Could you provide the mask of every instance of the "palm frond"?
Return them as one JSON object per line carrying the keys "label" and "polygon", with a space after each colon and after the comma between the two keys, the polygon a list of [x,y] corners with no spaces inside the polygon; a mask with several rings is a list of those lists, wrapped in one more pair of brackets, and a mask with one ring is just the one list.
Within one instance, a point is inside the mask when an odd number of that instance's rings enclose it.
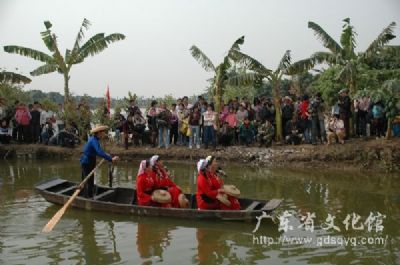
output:
{"label": "palm frond", "polygon": [[83,51],[87,50],[89,46],[90,46],[96,43],[101,40],[105,37],[105,34],[103,33],[98,33],[93,36],[87,41],[85,43],[79,50],[73,53],[71,53],[67,61],[67,55],[66,58],[66,63],[70,65],[79,63],[83,62],[83,61],[85,57],[83,56],[84,52]]}
{"label": "palm frond", "polygon": [[383,46],[396,37],[393,33],[395,25],[397,24],[395,22],[391,22],[387,27],[383,29],[383,30],[378,36],[369,46],[364,53],[366,57],[370,57],[371,56],[381,49]]}
{"label": "palm frond", "polygon": [[241,46],[244,42],[245,36],[242,36],[236,40],[233,44],[230,49],[230,51],[233,50],[240,50],[240,44]]}
{"label": "palm frond", "polygon": [[390,54],[393,56],[399,56],[400,58],[400,45],[386,45],[382,48],[385,50]]}
{"label": "palm frond", "polygon": [[75,52],[77,52],[78,51],[82,40],[84,36],[84,30],[88,30],[91,24],[90,21],[85,18],[84,19],[81,26],[76,38],[74,46],[72,51]]}
{"label": "palm frond", "polygon": [[90,55],[91,56],[95,55],[101,52],[107,48],[108,44],[121,40],[125,39],[125,35],[118,33],[111,34],[107,36],[104,36],[104,33],[99,33],[94,36],[87,41],[80,49],[78,53],[75,58],[71,58],[70,64],[74,64],[82,62],[82,61]]}
{"label": "palm frond", "polygon": [[356,45],[356,41],[355,38],[357,34],[354,29],[354,28],[350,23],[350,19],[348,18],[344,20],[345,22],[341,36],[341,37],[340,41],[343,48],[343,52],[344,52],[343,56],[347,58],[354,58],[355,54],[354,50]]}
{"label": "palm frond", "polygon": [[216,69],[212,62],[197,46],[193,45],[190,49],[192,55],[206,71],[216,71]]}
{"label": "palm frond", "polygon": [[[286,70],[283,71],[284,74],[291,75],[303,73],[312,69],[318,64],[323,64],[334,65],[340,63],[340,55],[336,55],[329,52],[317,52],[313,54],[308,58],[304,59],[303,59],[289,65]],[[314,71],[320,71],[315,69],[314,69]]]}
{"label": "palm frond", "polygon": [[31,72],[29,73],[33,76],[37,76],[49,73],[54,72],[58,70],[58,65],[53,63],[54,64],[45,64],[41,66],[40,66]]}
{"label": "palm frond", "polygon": [[226,84],[230,86],[249,86],[253,84],[256,79],[259,75],[257,73],[241,72],[236,72],[236,74],[229,76],[225,81]]}
{"label": "palm frond", "polygon": [[44,23],[46,30],[40,33],[42,37],[42,39],[47,48],[52,52],[55,52],[56,47],[56,37],[53,33],[52,35],[51,29],[52,25],[50,21],[45,21]]}
{"label": "palm frond", "polygon": [[10,45],[12,46],[4,46],[4,50],[5,52],[17,54],[34,59],[40,61],[47,63],[52,61],[53,60],[52,56],[46,54],[40,51],[35,50],[33,49],[20,46],[16,46]]}
{"label": "palm frond", "polygon": [[317,24],[311,21],[309,22],[308,23],[308,28],[311,28],[314,32],[314,33],[321,41],[324,46],[325,47],[329,49],[333,53],[337,54],[342,52],[342,49],[340,45],[326,32]]}
{"label": "palm frond", "polygon": [[108,44],[118,41],[123,40],[126,38],[124,34],[118,33],[114,33],[112,34],[111,34],[105,37],[105,40],[107,43]]}
{"label": "palm frond", "polygon": [[285,69],[286,69],[290,66],[291,60],[290,50],[287,50],[284,54],[279,63],[277,70],[283,72],[281,71],[285,71]]}
{"label": "palm frond", "polygon": [[16,84],[20,83],[27,84],[31,82],[31,79],[23,75],[12,72],[1,71],[0,74],[0,83],[4,83],[2,82]]}
{"label": "palm frond", "polygon": [[284,72],[284,74],[291,75],[300,74],[306,72],[310,70],[314,67],[316,63],[314,59],[312,58],[305,58],[307,59],[303,59],[291,64]]}
{"label": "palm frond", "polygon": [[336,77],[337,80],[341,80],[342,82],[346,83],[354,77],[357,73],[357,69],[355,65],[350,61],[339,71],[339,72]]}
{"label": "palm frond", "polygon": [[309,58],[313,60],[314,64],[319,64],[326,63],[330,65],[339,64],[340,62],[340,54],[336,55],[329,52],[316,52]]}
{"label": "palm frond", "polygon": [[231,55],[232,59],[237,62],[244,65],[244,67],[248,68],[248,69],[266,77],[267,76],[272,72],[271,70],[267,68],[261,63],[252,57],[237,50],[232,50]]}
{"label": "palm frond", "polygon": [[70,64],[68,63],[70,62],[72,53],[71,50],[67,49],[66,48],[65,57],[64,56],[66,64]]}

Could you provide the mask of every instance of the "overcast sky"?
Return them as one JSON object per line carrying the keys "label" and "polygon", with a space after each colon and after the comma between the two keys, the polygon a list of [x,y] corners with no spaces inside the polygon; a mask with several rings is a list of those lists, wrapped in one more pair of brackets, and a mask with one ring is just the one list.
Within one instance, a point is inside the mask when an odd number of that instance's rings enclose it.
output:
{"label": "overcast sky", "polygon": [[[112,97],[123,97],[130,91],[145,96],[162,96],[169,93],[175,96],[191,95],[203,92],[212,74],[204,71],[191,55],[189,49],[191,45],[196,44],[215,64],[219,63],[232,43],[241,35],[245,35],[245,42],[242,49],[272,69],[276,67],[285,50],[290,49],[294,60],[302,59],[323,48],[306,24],[310,20],[316,22],[338,41],[343,25],[342,19],[349,17],[357,32],[357,51],[363,51],[389,23],[395,21],[398,25],[394,33],[398,36],[391,44],[400,44],[400,0],[336,0],[332,1],[316,0],[236,1],[232,0],[211,0],[205,1],[183,0],[105,1],[95,0],[91,1],[75,0],[62,1],[52,0],[0,0],[0,46],[9,45],[20,45],[47,52],[39,33],[44,30],[43,21],[50,20],[64,54],[66,48],[72,48],[75,38],[83,19],[88,18],[92,24],[85,39],[101,31],[107,34],[118,32],[126,35],[126,40],[109,45],[108,49],[96,56],[87,58],[82,64],[74,65],[71,71],[70,86],[72,93],[80,95],[86,93],[93,96],[102,96],[109,84]],[[42,63],[25,57],[6,53],[0,48],[0,68],[20,72],[27,75]],[[27,89],[35,89],[63,92],[63,78],[61,74],[53,73],[37,77],[32,77],[32,83],[24,87]]]}

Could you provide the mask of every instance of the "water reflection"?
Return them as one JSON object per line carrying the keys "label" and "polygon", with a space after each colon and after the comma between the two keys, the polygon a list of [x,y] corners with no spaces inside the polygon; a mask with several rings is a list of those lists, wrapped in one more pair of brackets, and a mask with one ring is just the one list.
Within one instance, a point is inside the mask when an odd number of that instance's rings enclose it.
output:
{"label": "water reflection", "polygon": [[146,260],[142,263],[145,264],[150,261],[147,259],[152,258],[159,259],[159,261],[163,261],[163,253],[168,246],[170,246],[172,238],[171,237],[171,231],[177,228],[174,226],[162,225],[155,225],[151,223],[145,222],[137,222],[137,229],[136,240],[137,250],[141,258]]}
{"label": "water reflection", "polygon": [[230,248],[227,244],[223,237],[225,233],[222,231],[217,231],[206,228],[197,228],[196,235],[198,245],[197,248],[197,257],[199,264],[221,264],[225,257],[229,257],[230,252]]}
{"label": "water reflection", "polygon": [[91,216],[85,216],[84,218],[80,218],[79,221],[82,235],[81,242],[83,257],[85,264],[110,264],[115,263],[121,261],[121,257],[119,252],[117,250],[116,238],[114,228],[114,222],[110,220],[106,222],[101,222],[97,223]]}
{"label": "water reflection", "polygon": [[[255,224],[214,221],[194,221],[165,218],[145,218],[69,209],[50,236],[39,233],[43,226],[60,207],[45,202],[33,189],[34,184],[42,180],[58,176],[75,181],[80,181],[79,163],[59,161],[6,161],[0,164],[0,264],[152,264],[156,263],[177,264],[276,264],[347,264],[352,262],[366,264],[400,264],[400,181],[398,175],[356,173],[304,171],[298,170],[271,170],[248,168],[244,169],[241,165],[225,165],[224,168],[229,177],[226,181],[240,187],[244,197],[264,199],[273,197],[285,199],[281,212],[286,210],[293,214],[289,221],[295,226],[299,225],[301,216],[314,211],[317,217],[314,237],[323,235],[344,236],[368,236],[374,234],[364,231],[344,231],[342,222],[348,214],[355,212],[365,219],[371,211],[378,211],[387,215],[383,236],[389,235],[389,240],[386,246],[322,247],[299,245],[274,245],[270,246],[254,244],[252,231]],[[138,163],[134,162],[127,164],[119,163],[115,170],[113,186],[132,187]],[[189,192],[193,175],[194,163],[172,163],[168,166],[175,172],[177,184]],[[296,231],[284,233],[279,233],[276,225],[264,220],[257,234],[276,238],[280,236],[307,236],[308,233]],[[324,232],[320,226],[325,220],[328,214],[335,215],[337,224],[343,231]],[[108,185],[108,176],[106,168],[96,173],[97,183]]]}

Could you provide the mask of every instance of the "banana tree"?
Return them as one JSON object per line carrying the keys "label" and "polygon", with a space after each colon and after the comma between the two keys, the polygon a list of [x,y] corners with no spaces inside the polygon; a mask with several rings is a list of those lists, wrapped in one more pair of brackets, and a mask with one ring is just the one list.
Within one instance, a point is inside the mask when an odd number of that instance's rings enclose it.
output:
{"label": "banana tree", "polygon": [[84,19],[81,26],[72,49],[67,49],[64,56],[61,53],[57,40],[57,35],[51,32],[52,25],[49,21],[45,21],[44,23],[46,30],[41,33],[42,39],[50,53],[49,54],[33,49],[25,47],[12,45],[10,46],[4,46],[4,51],[17,54],[45,63],[30,73],[33,76],[37,76],[54,72],[56,71],[64,76],[64,100],[67,104],[70,98],[69,83],[70,75],[70,71],[73,65],[83,62],[85,58],[96,55],[106,49],[110,43],[125,39],[124,34],[117,33],[106,35],[103,33],[96,34],[83,44],[82,43],[84,36],[85,30],[88,30],[90,26],[89,20]]}
{"label": "banana tree", "polygon": [[342,33],[340,39],[340,44],[333,39],[323,28],[316,23],[311,21],[308,23],[308,27],[313,30],[316,36],[329,51],[321,51],[314,53],[311,57],[299,61],[292,64],[288,72],[293,74],[311,70],[316,64],[327,64],[330,66],[336,65],[341,67],[341,70],[336,78],[346,84],[350,91],[351,96],[356,93],[358,88],[357,84],[358,76],[360,72],[360,67],[368,60],[377,55],[385,46],[388,42],[394,38],[393,31],[396,24],[395,22],[390,23],[377,37],[368,47],[364,52],[358,53],[355,52],[356,44],[355,38],[357,34],[354,28],[350,23],[350,18],[345,18]]}
{"label": "banana tree", "polygon": [[[219,114],[221,111],[221,102],[223,98],[224,92],[226,85],[240,86],[245,85],[252,83],[254,79],[254,75],[250,73],[245,72],[241,72],[231,71],[234,64],[232,57],[234,51],[239,51],[241,46],[244,42],[244,36],[242,36],[233,43],[228,52],[221,63],[217,67],[213,63],[197,46],[193,45],[190,49],[192,55],[201,65],[205,70],[214,74],[212,81],[212,92],[213,98],[215,102],[215,111]],[[219,128],[219,118],[217,118],[217,128]]]}
{"label": "banana tree", "polygon": [[381,101],[384,104],[385,108],[384,110],[386,115],[387,121],[387,128],[386,137],[387,139],[391,137],[392,129],[392,122],[395,117],[400,114],[400,79],[387,79],[382,85],[377,88],[363,89],[358,91],[357,94],[358,97],[369,96],[373,102]]}
{"label": "banana tree", "polygon": [[[350,18],[343,19],[344,24],[340,40],[340,44],[333,39],[323,28],[316,23],[311,21],[308,23],[308,27],[312,29],[317,37],[329,51],[322,51],[314,53],[310,58],[304,59],[294,63],[292,65],[288,71],[291,75],[312,69],[317,64],[327,64],[330,66],[337,66],[341,67],[336,79],[344,83],[349,88],[350,94],[354,96],[358,89],[358,81],[360,73],[366,61],[377,55],[384,48],[387,43],[395,37],[393,31],[396,24],[395,22],[390,23],[377,37],[368,47],[364,52],[358,53],[355,52],[356,44],[355,38],[357,34],[354,28],[350,23]],[[353,135],[353,119],[350,117],[350,134]]]}
{"label": "banana tree", "polygon": [[5,98],[10,99],[10,91],[6,91],[12,88],[13,92],[19,88],[16,89],[12,84],[27,84],[31,82],[31,80],[27,77],[23,75],[12,72],[4,71],[0,71],[0,106],[2,105],[6,105],[7,100]]}
{"label": "banana tree", "polygon": [[237,62],[243,63],[248,69],[253,71],[259,76],[264,79],[264,78],[268,79],[272,86],[272,91],[274,102],[275,111],[276,133],[276,140],[279,141],[283,140],[283,133],[281,113],[281,103],[280,86],[282,79],[283,75],[285,75],[290,65],[291,58],[289,49],[284,54],[280,61],[278,66],[275,71],[270,70],[261,63],[252,57],[239,51],[234,51],[233,56]]}
{"label": "banana tree", "polygon": [[27,84],[31,82],[31,79],[23,75],[12,72],[2,71],[0,71],[0,83],[6,82],[4,83],[21,84],[19,83]]}

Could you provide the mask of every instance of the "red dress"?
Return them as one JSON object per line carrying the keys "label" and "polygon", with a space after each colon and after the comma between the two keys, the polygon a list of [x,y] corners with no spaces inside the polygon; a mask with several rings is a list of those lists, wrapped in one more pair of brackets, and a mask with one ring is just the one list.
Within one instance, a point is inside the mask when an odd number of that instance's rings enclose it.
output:
{"label": "red dress", "polygon": [[147,173],[143,173],[137,176],[136,187],[138,203],[138,205],[146,206],[165,207],[169,207],[170,204],[163,204],[156,202],[152,200],[151,195],[154,190],[158,188],[158,184],[154,176],[146,174]]}
{"label": "red dress", "polygon": [[218,194],[218,190],[220,187],[217,183],[217,182],[211,180],[211,178],[213,178],[210,174],[206,173],[206,176],[202,170],[198,175],[197,180],[197,194],[196,192],[197,207],[201,210],[211,210],[220,209],[220,204],[218,200],[216,198]]}
{"label": "red dress", "polygon": [[[240,204],[237,198],[236,198],[232,196],[228,195],[228,200],[230,201],[231,205],[232,206],[226,206],[225,204],[221,203],[220,204],[220,209],[225,210],[240,210]],[[215,174],[210,174],[214,176],[211,179],[215,186],[219,186],[219,188],[222,188],[224,184],[224,181],[219,177]]]}
{"label": "red dress", "polygon": [[[207,172],[205,177],[203,172],[198,174],[197,183],[197,192],[196,196],[198,208],[201,209],[206,209],[210,210],[214,209],[229,210],[240,210],[240,204],[236,197],[228,196],[228,200],[231,202],[231,206],[227,206],[217,200],[216,197],[218,195],[218,191],[224,184],[223,180],[216,175],[211,173]],[[203,198],[205,194],[208,198],[209,202],[206,202]]]}
{"label": "red dress", "polygon": [[175,208],[180,208],[179,200],[179,196],[182,192],[179,186],[176,185],[170,178],[168,174],[163,168],[156,166],[156,171],[157,172],[153,171],[153,176],[157,179],[158,187],[159,188],[166,188],[167,190],[171,195],[171,206]]}

